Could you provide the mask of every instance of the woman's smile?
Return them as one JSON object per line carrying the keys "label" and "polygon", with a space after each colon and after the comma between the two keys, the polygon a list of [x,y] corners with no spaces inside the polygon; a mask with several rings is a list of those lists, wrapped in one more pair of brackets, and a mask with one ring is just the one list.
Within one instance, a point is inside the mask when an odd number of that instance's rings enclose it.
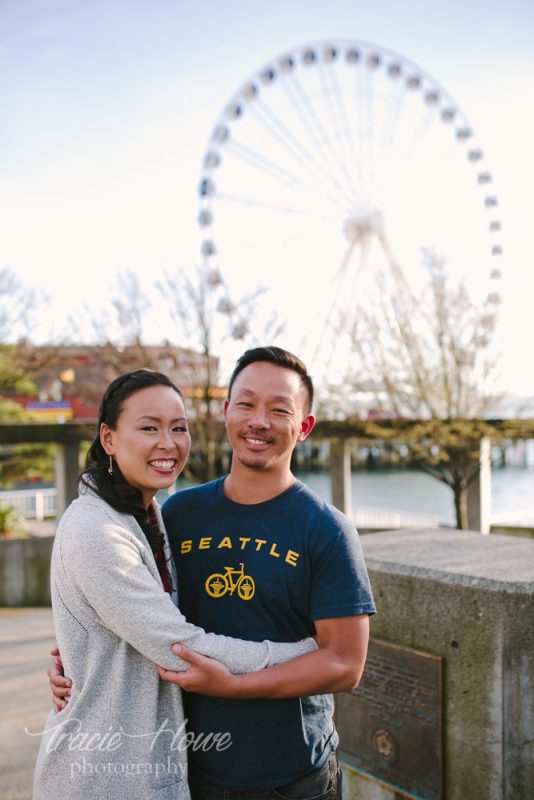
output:
{"label": "woman's smile", "polygon": [[157,471],[164,474],[172,473],[175,469],[177,462],[175,459],[160,459],[154,460],[148,462],[151,467]]}

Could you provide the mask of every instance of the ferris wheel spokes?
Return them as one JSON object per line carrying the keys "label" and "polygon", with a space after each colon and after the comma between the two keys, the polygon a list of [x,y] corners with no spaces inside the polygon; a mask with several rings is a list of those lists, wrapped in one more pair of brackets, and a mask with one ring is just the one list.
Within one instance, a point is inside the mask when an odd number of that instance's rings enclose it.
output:
{"label": "ferris wheel spokes", "polygon": [[[491,259],[502,254],[497,196],[493,190],[493,178],[470,124],[455,102],[428,74],[407,59],[376,45],[338,40],[308,45],[279,57],[256,73],[233,96],[215,124],[202,169],[199,218],[203,239],[201,251],[207,262],[218,265],[233,280],[250,280],[255,273],[263,282],[267,275],[277,296],[273,302],[282,307],[288,286],[298,285],[297,274],[313,275],[312,287],[327,320],[332,320],[336,310],[350,305],[367,272],[382,270],[408,285],[413,281],[422,246],[434,247],[460,276],[468,275],[473,282],[498,281],[502,272]],[[310,325],[318,330],[318,317],[310,313]],[[484,263],[484,275],[474,267]]]}

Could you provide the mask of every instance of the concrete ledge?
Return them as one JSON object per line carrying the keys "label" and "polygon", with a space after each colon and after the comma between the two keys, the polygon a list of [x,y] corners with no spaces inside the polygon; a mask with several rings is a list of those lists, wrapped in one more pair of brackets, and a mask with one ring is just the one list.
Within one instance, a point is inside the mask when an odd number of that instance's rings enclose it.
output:
{"label": "concrete ledge", "polygon": [[361,539],[368,567],[384,572],[416,576],[445,583],[484,587],[491,591],[507,591],[530,594],[534,593],[534,542],[528,539],[495,534],[489,535],[453,529],[416,529],[383,532],[371,535],[362,535]]}
{"label": "concrete ledge", "polygon": [[517,525],[512,525],[492,524],[490,531],[493,534],[503,534],[511,536],[516,536],[528,538],[534,538],[534,528]]}
{"label": "concrete ledge", "polygon": [[54,537],[47,537],[24,539],[11,539],[0,541],[0,606],[11,607],[20,606],[51,606],[49,578],[51,555]]}

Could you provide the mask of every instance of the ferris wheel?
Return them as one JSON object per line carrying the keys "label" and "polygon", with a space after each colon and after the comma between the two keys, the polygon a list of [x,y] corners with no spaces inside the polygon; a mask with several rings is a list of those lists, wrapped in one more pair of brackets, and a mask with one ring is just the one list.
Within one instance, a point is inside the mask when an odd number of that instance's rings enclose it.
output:
{"label": "ferris wheel", "polygon": [[450,272],[465,281],[472,294],[499,303],[498,282],[502,274],[496,259],[502,252],[499,203],[485,155],[467,118],[449,94],[419,66],[388,49],[359,41],[335,40],[310,44],[282,54],[257,71],[232,96],[215,123],[203,160],[199,191],[199,223],[201,234],[201,253],[206,269],[218,269],[230,284],[249,289],[262,283],[272,289],[263,300],[288,320],[290,335],[301,353],[309,358],[325,343],[336,312],[371,297],[373,275],[394,275],[416,287],[420,278],[421,247],[431,248],[445,261]]}

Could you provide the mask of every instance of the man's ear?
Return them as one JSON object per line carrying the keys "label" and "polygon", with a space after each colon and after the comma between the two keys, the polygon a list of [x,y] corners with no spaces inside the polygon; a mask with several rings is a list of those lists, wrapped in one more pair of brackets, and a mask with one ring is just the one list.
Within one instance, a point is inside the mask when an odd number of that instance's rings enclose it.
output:
{"label": "man's ear", "polygon": [[313,430],[315,423],[315,417],[312,415],[307,415],[303,420],[301,424],[301,430],[298,437],[298,441],[301,442],[305,440]]}
{"label": "man's ear", "polygon": [[113,432],[106,423],[101,423],[99,435],[102,446],[107,455],[113,455],[114,451],[113,440]]}
{"label": "man's ear", "polygon": [[224,402],[223,413],[224,413],[225,423],[226,421],[227,410],[229,405],[229,401],[227,398]]}

